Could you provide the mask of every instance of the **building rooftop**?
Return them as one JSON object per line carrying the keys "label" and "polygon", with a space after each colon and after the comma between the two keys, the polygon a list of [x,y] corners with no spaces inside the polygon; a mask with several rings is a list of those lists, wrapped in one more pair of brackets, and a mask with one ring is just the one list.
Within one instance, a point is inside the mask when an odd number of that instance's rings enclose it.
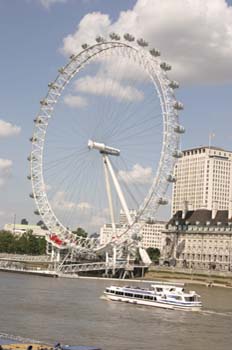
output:
{"label": "building rooftop", "polygon": [[223,149],[223,148],[218,147],[214,146],[209,146],[210,145],[206,146],[202,146],[190,148],[183,150],[183,152],[193,151],[194,150],[200,150],[205,149],[216,150],[226,152],[232,153],[232,151]]}
{"label": "building rooftop", "polygon": [[218,210],[214,219],[212,219],[212,210],[203,209],[199,209],[194,211],[192,210],[187,211],[184,220],[182,217],[182,211],[177,211],[170,220],[169,219],[168,225],[173,225],[173,226],[177,225],[177,221],[179,226],[180,225],[195,225],[206,226],[204,225],[213,226],[217,226],[221,223],[221,226],[225,226],[232,222],[232,218],[228,218],[229,215],[228,210]]}

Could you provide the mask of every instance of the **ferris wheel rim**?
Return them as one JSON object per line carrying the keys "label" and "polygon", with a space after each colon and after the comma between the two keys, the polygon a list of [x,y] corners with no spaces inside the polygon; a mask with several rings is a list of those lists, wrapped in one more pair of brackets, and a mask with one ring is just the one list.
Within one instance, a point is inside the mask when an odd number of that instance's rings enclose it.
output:
{"label": "ferris wheel rim", "polygon": [[[157,172],[150,190],[139,209],[140,214],[145,217],[150,215],[151,209],[149,206],[153,200],[152,207],[152,211],[160,205],[159,201],[162,197],[167,189],[168,183],[167,179],[168,171],[172,171],[175,162],[174,151],[178,152],[179,140],[179,133],[174,131],[179,125],[178,114],[174,108],[176,101],[171,88],[169,85],[170,81],[161,67],[160,60],[152,57],[145,50],[120,41],[105,41],[93,45],[85,49],[78,54],[71,57],[71,61],[64,67],[60,69],[58,74],[54,82],[50,84],[48,92],[45,98],[41,102],[41,108],[35,120],[35,124],[34,133],[32,139],[32,150],[30,158],[31,164],[31,176],[33,195],[38,211],[47,227],[51,230],[57,227],[58,233],[58,237],[62,237],[75,245],[76,236],[62,224],[54,212],[47,197],[43,174],[43,162],[44,142],[46,138],[47,127],[52,116],[54,108],[66,86],[91,59],[106,50],[118,49],[123,50],[130,50],[140,60],[139,62],[143,69],[148,73],[157,93],[159,97],[163,120],[163,132],[162,149]],[[89,238],[83,239],[78,239],[78,245],[84,248],[86,244],[90,246],[96,246],[96,239]],[[93,51],[92,55],[85,57],[85,54],[90,52]],[[78,61],[83,55],[86,60]],[[75,70],[71,67],[75,65]]]}

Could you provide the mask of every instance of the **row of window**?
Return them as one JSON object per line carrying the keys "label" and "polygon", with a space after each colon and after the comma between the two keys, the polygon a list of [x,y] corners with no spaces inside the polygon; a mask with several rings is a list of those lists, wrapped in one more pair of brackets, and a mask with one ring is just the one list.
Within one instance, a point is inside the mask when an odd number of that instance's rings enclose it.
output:
{"label": "row of window", "polygon": [[150,295],[138,294],[128,292],[116,291],[108,289],[106,289],[106,293],[107,291],[108,293],[117,295],[122,296],[134,298],[147,300],[156,301],[156,297]]}

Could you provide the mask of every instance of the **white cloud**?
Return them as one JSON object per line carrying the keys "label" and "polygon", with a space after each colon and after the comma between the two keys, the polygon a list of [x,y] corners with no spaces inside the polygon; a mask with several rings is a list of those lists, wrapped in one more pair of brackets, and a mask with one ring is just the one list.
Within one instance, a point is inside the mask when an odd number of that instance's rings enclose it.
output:
{"label": "white cloud", "polygon": [[82,108],[87,106],[87,101],[84,97],[71,95],[66,95],[64,98],[64,103],[68,106],[74,108]]}
{"label": "white cloud", "polygon": [[126,171],[120,170],[118,173],[119,179],[126,183],[143,184],[147,184],[151,183],[152,179],[153,179],[152,174],[152,168],[149,167],[145,168],[138,164],[135,164],[132,169],[131,171]]}
{"label": "white cloud", "polygon": [[9,177],[10,177],[11,173],[12,166],[13,162],[11,160],[5,159],[0,158],[0,187],[4,185]]}
{"label": "white cloud", "polygon": [[82,20],[81,20],[75,33],[69,35],[63,39],[63,44],[62,53],[69,55],[76,52],[81,48],[81,44],[86,43],[94,43],[94,40],[97,35],[103,35],[105,36],[108,32],[111,23],[108,15],[98,12],[94,12],[84,16]]}
{"label": "white cloud", "polygon": [[88,76],[78,79],[75,83],[75,90],[79,92],[90,93],[90,94],[101,95],[109,96],[117,98],[118,100],[135,101],[133,100],[140,101],[143,99],[143,93],[138,90],[130,85],[122,85],[117,81],[110,78],[107,78],[103,76]]}
{"label": "white cloud", "polygon": [[44,8],[49,9],[50,7],[51,6],[58,3],[66,3],[67,0],[39,0],[43,7],[46,7]]}
{"label": "white cloud", "polygon": [[0,120],[0,138],[3,137],[5,137],[17,135],[20,133],[21,129],[21,128],[17,126],[5,121],[1,119]]}
{"label": "white cloud", "polygon": [[99,215],[93,215],[91,218],[91,220],[89,224],[92,227],[97,228],[101,227],[107,222],[108,222],[106,217]]}
{"label": "white cloud", "polygon": [[52,200],[53,207],[56,209],[61,210],[75,210],[80,211],[85,210],[89,210],[93,207],[88,203],[86,202],[82,202],[78,203],[70,201],[65,198],[65,192],[61,191],[58,191],[54,196]]}
{"label": "white cloud", "polygon": [[232,76],[231,62],[232,58],[232,7],[227,4],[226,0],[174,0],[170,1],[156,0],[137,0],[135,6],[130,10],[121,12],[118,18],[115,22],[111,22],[110,17],[99,12],[90,13],[83,17],[75,33],[71,34],[64,38],[62,51],[66,54],[77,52],[79,50],[82,43],[93,43],[97,34],[105,36],[114,30],[120,34],[127,32],[131,33],[138,38],[142,37],[149,42],[150,47],[157,47],[163,54],[163,59],[167,60],[173,67],[173,77],[181,81],[192,82],[215,83],[232,82]]}

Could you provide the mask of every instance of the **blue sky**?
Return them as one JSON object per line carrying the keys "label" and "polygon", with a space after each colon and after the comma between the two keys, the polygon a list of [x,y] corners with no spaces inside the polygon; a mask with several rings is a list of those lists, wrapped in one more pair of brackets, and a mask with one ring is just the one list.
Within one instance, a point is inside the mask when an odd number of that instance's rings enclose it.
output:
{"label": "blue sky", "polygon": [[[184,103],[185,109],[181,114],[181,122],[187,129],[181,143],[182,149],[202,145],[207,145],[209,132],[215,132],[214,145],[232,150],[231,116],[232,102],[231,96],[232,74],[231,64],[232,54],[232,6],[231,1],[217,0],[205,0],[203,5],[201,0],[137,0],[119,0],[115,1],[103,0],[19,0],[1,0],[0,5],[1,79],[0,110],[0,120],[11,124],[5,133],[6,125],[0,126],[0,159],[11,162],[0,162],[0,189],[1,193],[0,208],[0,226],[7,222],[12,222],[15,213],[18,221],[24,216],[33,222],[39,219],[33,215],[34,203],[27,197],[31,191],[30,184],[26,178],[29,171],[29,165],[26,158],[30,152],[31,145],[28,140],[33,131],[33,120],[39,108],[39,101],[47,93],[47,84],[55,78],[59,67],[65,65],[69,54],[76,51],[91,33],[104,34],[114,30],[119,32],[132,31],[135,35],[143,37],[157,46],[173,67],[173,77],[180,82],[181,87],[176,96]],[[181,12],[187,3],[191,10],[183,19]],[[19,129],[12,129],[15,124]]]}

